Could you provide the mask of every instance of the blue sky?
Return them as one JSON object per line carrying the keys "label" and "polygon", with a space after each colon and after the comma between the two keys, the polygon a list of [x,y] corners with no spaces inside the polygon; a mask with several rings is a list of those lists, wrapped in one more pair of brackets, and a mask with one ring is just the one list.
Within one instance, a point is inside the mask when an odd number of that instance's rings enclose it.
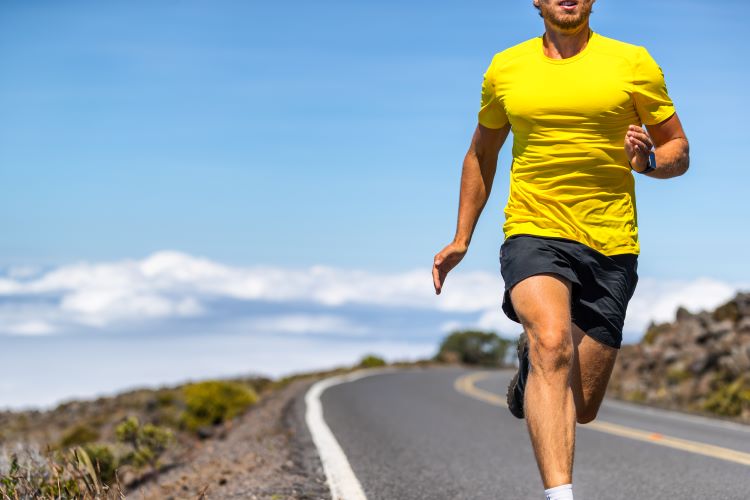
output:
{"label": "blue sky", "polygon": [[[433,298],[428,274],[433,255],[453,237],[461,162],[476,122],[482,75],[494,53],[544,31],[530,1],[401,1],[245,2],[237,1],[25,2],[8,0],[0,4],[0,230],[0,335],[9,335],[2,360],[17,373],[31,348],[54,360],[58,345],[85,346],[94,335],[105,360],[128,339],[150,338],[174,347],[176,332],[185,332],[197,345],[209,345],[211,332],[252,344],[258,369],[276,373],[332,363],[375,348],[391,356],[425,354],[451,326],[470,325],[516,331],[498,313],[498,252],[510,161],[508,149],[503,150],[493,193],[478,227],[469,255],[448,281],[445,297]],[[692,168],[685,177],[668,181],[636,179],[642,249],[639,286],[626,339],[636,341],[650,319],[668,320],[678,303],[697,308],[713,306],[750,282],[744,249],[749,248],[745,119],[748,109],[740,1],[598,1],[591,24],[600,34],[646,46],[661,66],[691,143]],[[152,381],[237,371],[242,364],[200,363],[183,352],[184,363],[157,370],[158,357],[140,360]],[[127,362],[91,386],[68,385],[25,402],[47,402],[66,394],[85,394],[126,383]],[[18,404],[42,382],[1,386],[0,403]],[[269,366],[267,353],[287,351],[287,363]],[[318,364],[300,360],[317,338]]]}
{"label": "blue sky", "polygon": [[[430,264],[431,257],[453,234],[460,164],[475,123],[482,75],[493,53],[542,32],[542,25],[528,2],[193,2],[3,2],[0,20],[0,110],[0,168],[2,184],[0,262],[6,265],[29,263],[47,265],[86,259],[137,257],[168,248],[239,264],[265,263],[284,266],[330,265],[381,270],[402,270]],[[747,66],[742,62],[740,2],[659,1],[601,2],[596,5],[591,25],[603,34],[646,46],[664,69],[669,87],[691,140],[693,166],[686,178],[664,182],[642,179],[638,188],[644,255],[640,270],[654,276],[679,278],[708,275],[726,279],[750,276],[738,250],[749,245],[744,194],[750,175],[744,163],[744,111],[748,109]],[[510,159],[505,151],[492,198],[482,220],[466,268],[495,270]]]}

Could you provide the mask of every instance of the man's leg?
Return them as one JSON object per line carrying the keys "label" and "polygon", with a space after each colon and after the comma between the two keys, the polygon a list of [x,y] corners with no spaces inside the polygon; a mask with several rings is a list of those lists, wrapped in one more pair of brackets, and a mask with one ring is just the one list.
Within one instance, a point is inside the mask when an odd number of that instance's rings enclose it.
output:
{"label": "man's leg", "polygon": [[574,355],[570,309],[571,283],[563,278],[552,274],[540,274],[528,278],[515,285],[510,292],[513,307],[528,336],[531,368],[526,384],[524,406],[529,433],[544,487],[549,488],[572,483],[572,474],[575,438],[576,410],[570,379]]}
{"label": "man's leg", "polygon": [[580,328],[572,324],[572,334],[574,349],[574,358],[571,373],[571,384],[576,408],[577,422],[581,424],[589,423],[594,420],[603,399],[615,362],[619,350],[603,344],[586,335]]}

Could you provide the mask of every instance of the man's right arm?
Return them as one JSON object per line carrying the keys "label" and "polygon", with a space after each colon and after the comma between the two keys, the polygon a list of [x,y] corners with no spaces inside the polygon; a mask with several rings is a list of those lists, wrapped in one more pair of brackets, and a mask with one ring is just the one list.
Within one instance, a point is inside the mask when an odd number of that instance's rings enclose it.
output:
{"label": "man's right arm", "polygon": [[476,128],[470,147],[464,159],[461,180],[459,208],[456,231],[453,241],[435,256],[432,272],[434,285],[436,293],[440,294],[446,276],[462,259],[467,251],[478,219],[490,195],[497,164],[498,154],[510,131],[510,123],[498,129],[493,129],[485,127],[480,124]]}

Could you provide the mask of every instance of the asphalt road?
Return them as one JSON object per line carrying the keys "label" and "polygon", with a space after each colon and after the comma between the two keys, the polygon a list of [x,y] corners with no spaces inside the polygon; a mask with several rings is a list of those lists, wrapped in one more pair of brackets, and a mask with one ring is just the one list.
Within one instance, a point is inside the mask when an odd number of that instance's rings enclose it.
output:
{"label": "asphalt road", "polygon": [[[513,418],[506,408],[500,406],[511,372],[501,371],[484,374],[458,369],[430,369],[379,374],[327,388],[320,398],[325,421],[341,447],[368,500],[499,500],[542,499],[543,492],[524,422]],[[720,499],[750,499],[750,427],[659,411],[606,400],[595,425],[578,425],[574,485],[575,500]]]}

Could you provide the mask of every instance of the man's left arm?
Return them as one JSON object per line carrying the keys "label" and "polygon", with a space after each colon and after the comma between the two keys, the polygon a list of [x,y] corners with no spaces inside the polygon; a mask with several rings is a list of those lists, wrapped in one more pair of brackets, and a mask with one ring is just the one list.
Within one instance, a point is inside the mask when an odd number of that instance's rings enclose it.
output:
{"label": "man's left arm", "polygon": [[650,177],[664,179],[680,176],[688,170],[689,164],[689,144],[679,118],[676,113],[661,123],[647,126],[648,134],[642,127],[635,125],[630,126],[625,138],[625,150],[632,168],[639,173],[647,169],[649,161],[649,156],[652,146],[655,146],[656,169],[646,174]]}

